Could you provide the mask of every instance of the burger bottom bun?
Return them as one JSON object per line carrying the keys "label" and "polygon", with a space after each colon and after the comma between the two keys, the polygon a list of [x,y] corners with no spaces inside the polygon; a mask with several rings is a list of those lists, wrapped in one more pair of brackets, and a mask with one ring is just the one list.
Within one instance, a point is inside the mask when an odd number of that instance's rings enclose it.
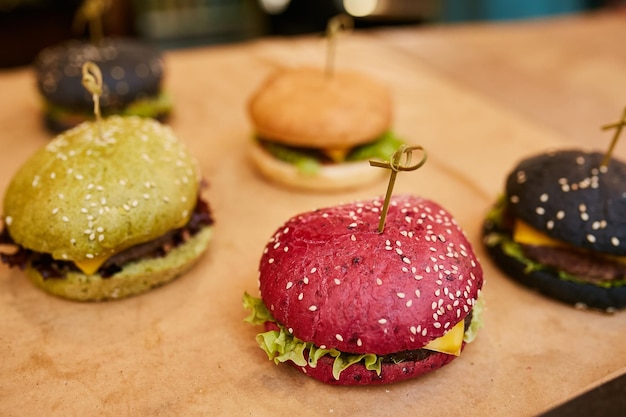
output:
{"label": "burger bottom bun", "polygon": [[324,356],[318,360],[315,369],[307,365],[303,367],[290,363],[302,372],[307,375],[322,382],[335,385],[377,385],[388,384],[405,380],[419,376],[435,370],[447,364],[456,358],[456,356],[437,352],[433,352],[426,358],[419,361],[406,361],[398,363],[383,363],[380,375],[375,371],[367,370],[362,363],[353,364],[342,371],[338,380],[333,377],[332,368],[333,368],[334,358],[330,356]]}
{"label": "burger bottom bun", "polygon": [[348,162],[331,165],[323,165],[315,175],[302,174],[295,165],[280,160],[276,158],[255,142],[251,147],[250,155],[254,164],[263,176],[279,184],[296,189],[311,191],[339,191],[358,187],[385,177],[387,170],[371,167],[368,161]]}
{"label": "burger bottom bun", "polygon": [[[546,270],[526,272],[524,264],[516,259],[507,255],[499,244],[493,246],[485,245],[487,251],[497,266],[511,278],[525,286],[535,290],[548,297],[584,309],[594,309],[610,312],[626,307],[626,286],[606,288],[591,284],[569,281],[559,278],[558,272]],[[483,223],[483,237],[493,232],[503,232],[492,222],[488,220]]]}
{"label": "burger bottom bun", "polygon": [[123,270],[109,278],[103,278],[99,275],[86,275],[81,272],[70,272],[66,277],[58,279],[44,279],[37,270],[29,267],[26,270],[27,275],[36,286],[49,293],[67,299],[79,301],[98,301],[118,299],[146,292],[152,288],[162,285],[172,280],[190,269],[205,251],[211,239],[213,228],[209,226],[202,229],[183,244],[173,249],[164,257],[143,260],[126,265]]}

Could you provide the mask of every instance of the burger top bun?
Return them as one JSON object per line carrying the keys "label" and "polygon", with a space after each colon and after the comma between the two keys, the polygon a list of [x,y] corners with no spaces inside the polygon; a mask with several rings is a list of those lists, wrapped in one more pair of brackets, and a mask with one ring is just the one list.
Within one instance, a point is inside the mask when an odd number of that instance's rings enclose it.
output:
{"label": "burger top bun", "polygon": [[450,214],[434,202],[414,196],[401,195],[392,197],[383,234],[377,231],[383,199],[346,204],[313,211],[292,218],[277,230],[267,245],[260,262],[260,291],[264,303],[277,321],[300,339],[328,349],[334,348],[344,352],[385,354],[421,348],[430,341],[441,336],[469,314],[477,298],[483,282],[482,270],[465,235]]}
{"label": "burger top bun", "polygon": [[178,141],[170,129],[151,119],[115,116],[101,121],[102,139],[96,122],[87,122],[58,136],[28,159],[12,178],[5,195],[3,212],[5,223],[13,240],[24,247],[37,252],[50,253],[56,259],[80,261],[107,256],[139,243],[150,240],[186,223],[195,207],[199,184],[199,177],[195,163],[182,143]]}
{"label": "burger top bun", "polygon": [[144,43],[127,39],[106,39],[97,45],[85,41],[71,40],[45,49],[38,54],[33,64],[36,75],[38,88],[43,97],[56,105],[74,109],[91,109],[93,105],[92,96],[82,85],[82,65],[89,60],[96,63],[102,71],[103,81],[103,93],[101,97],[101,104],[104,109],[109,107],[121,108],[138,99],[155,96],[160,92],[163,73],[163,60],[160,52]]}
{"label": "burger top bun", "polygon": [[335,71],[331,76],[327,76],[322,69],[305,68],[279,70],[268,78],[251,97],[248,108],[250,117],[259,137],[293,146],[322,148],[345,147],[353,146],[374,140],[388,129],[391,122],[392,112],[391,98],[388,89],[377,81],[361,73],[345,71]]}
{"label": "burger top bun", "polygon": [[626,164],[613,158],[604,170],[599,168],[604,157],[602,153],[590,153],[579,150],[563,150],[558,152],[546,153],[530,157],[522,161],[508,176],[506,182],[506,192],[509,208],[514,215],[530,225],[552,237],[579,247],[606,254],[621,255],[626,254],[626,170]]}

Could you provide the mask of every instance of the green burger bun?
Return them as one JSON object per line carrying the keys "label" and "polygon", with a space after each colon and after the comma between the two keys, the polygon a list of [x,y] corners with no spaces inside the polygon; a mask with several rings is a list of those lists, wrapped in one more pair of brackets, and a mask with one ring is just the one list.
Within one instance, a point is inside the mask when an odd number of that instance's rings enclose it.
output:
{"label": "green burger bun", "polygon": [[[209,244],[212,219],[207,204],[200,199],[200,176],[194,160],[169,128],[151,119],[113,116],[99,122],[86,122],[58,136],[24,163],[10,182],[4,198],[3,216],[6,236],[18,247],[18,253],[26,251],[32,255],[20,260],[3,253],[3,260],[11,265],[22,266],[37,285],[47,291],[66,298],[82,300],[101,300],[133,295],[169,281],[186,270],[199,258]],[[49,263],[53,266],[52,275],[62,275],[50,277]]]}

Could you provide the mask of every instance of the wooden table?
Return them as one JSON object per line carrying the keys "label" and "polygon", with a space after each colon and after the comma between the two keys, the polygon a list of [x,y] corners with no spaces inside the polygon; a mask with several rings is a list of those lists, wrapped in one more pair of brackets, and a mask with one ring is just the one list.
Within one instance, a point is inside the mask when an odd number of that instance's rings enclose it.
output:
{"label": "wooden table", "polygon": [[[0,415],[213,416],[413,416],[417,415],[532,416],[626,371],[626,351],[623,347],[626,316],[581,311],[546,299],[507,280],[487,258],[480,243],[480,222],[502,187],[504,177],[520,157],[551,148],[583,146],[605,149],[611,137],[598,126],[618,119],[626,102],[624,92],[626,81],[626,16],[603,13],[521,23],[420,27],[356,32],[340,39],[338,66],[359,69],[388,82],[395,100],[394,130],[410,142],[425,146],[430,160],[420,171],[399,176],[396,192],[411,192],[437,200],[454,214],[474,244],[485,270],[486,324],[478,338],[454,363],[421,378],[389,386],[344,388],[321,385],[287,366],[275,367],[253,341],[257,329],[243,322],[242,292],[256,293],[257,263],[269,235],[287,218],[305,210],[385,193],[385,182],[343,194],[310,194],[288,191],[263,181],[249,166],[245,151],[252,131],[244,110],[249,94],[275,67],[323,64],[325,44],[319,37],[267,39],[241,44],[169,52],[167,85],[175,99],[176,113],[170,125],[190,147],[211,187],[207,192],[217,221],[211,249],[192,272],[164,287],[141,296],[116,302],[80,304],[51,297],[34,288],[19,271],[0,266]],[[0,72],[0,193],[4,193],[12,174],[31,153],[50,139],[42,128],[32,72],[25,68]],[[617,156],[626,156],[624,141],[616,149]]]}

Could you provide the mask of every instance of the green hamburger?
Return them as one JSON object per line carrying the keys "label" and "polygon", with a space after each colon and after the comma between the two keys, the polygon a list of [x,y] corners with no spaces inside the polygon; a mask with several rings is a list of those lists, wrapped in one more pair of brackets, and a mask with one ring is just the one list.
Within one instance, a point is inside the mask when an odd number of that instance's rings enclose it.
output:
{"label": "green hamburger", "polygon": [[0,243],[14,247],[13,252],[1,254],[2,261],[8,265],[22,268],[37,286],[48,292],[64,298],[84,301],[114,299],[141,293],[172,280],[190,268],[206,249],[211,237],[213,221],[208,204],[200,197],[201,181],[195,162],[185,147],[167,127],[154,120],[145,118],[112,116],[99,122],[86,122],[58,136],[28,159],[13,177],[5,193],[2,219],[5,225],[0,233]]}

